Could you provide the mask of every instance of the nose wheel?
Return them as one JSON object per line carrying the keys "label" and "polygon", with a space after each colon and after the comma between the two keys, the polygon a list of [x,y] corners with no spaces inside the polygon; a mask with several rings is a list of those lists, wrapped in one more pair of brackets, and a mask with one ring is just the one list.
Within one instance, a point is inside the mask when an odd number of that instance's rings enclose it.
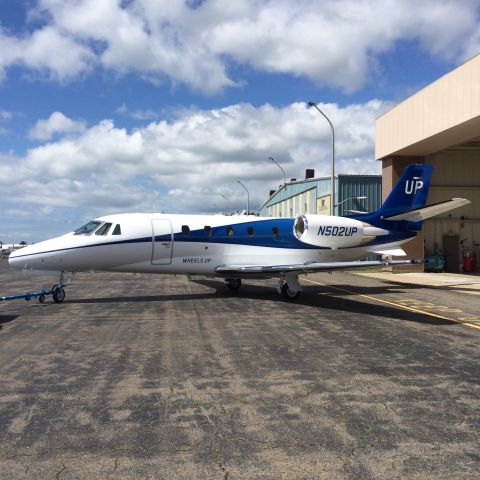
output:
{"label": "nose wheel", "polygon": [[64,301],[65,297],[65,292],[64,288],[60,285],[54,285],[52,288],[52,296],[55,303],[61,303]]}

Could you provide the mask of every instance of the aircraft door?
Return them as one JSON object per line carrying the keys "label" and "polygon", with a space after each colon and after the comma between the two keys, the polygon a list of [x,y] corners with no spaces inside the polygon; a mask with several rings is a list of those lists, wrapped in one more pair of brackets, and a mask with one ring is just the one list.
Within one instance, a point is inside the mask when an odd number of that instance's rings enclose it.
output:
{"label": "aircraft door", "polygon": [[170,220],[166,219],[152,219],[152,264],[159,265],[166,265],[171,263],[173,250],[173,234]]}

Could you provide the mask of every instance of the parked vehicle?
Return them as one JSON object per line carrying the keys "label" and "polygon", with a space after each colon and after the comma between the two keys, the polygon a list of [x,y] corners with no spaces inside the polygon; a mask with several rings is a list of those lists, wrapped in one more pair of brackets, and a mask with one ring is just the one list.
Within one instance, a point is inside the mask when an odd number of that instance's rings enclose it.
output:
{"label": "parked vehicle", "polygon": [[11,253],[14,250],[10,248],[4,248],[6,249],[1,249],[0,254],[1,258],[8,258]]}

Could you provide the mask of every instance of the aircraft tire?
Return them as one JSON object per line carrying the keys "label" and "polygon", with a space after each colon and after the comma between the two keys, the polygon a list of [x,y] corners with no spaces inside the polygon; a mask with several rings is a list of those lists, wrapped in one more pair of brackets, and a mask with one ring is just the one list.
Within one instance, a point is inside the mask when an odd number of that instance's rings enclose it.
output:
{"label": "aircraft tire", "polygon": [[57,287],[56,289],[55,287],[53,294],[52,294],[54,302],[57,303],[61,303],[64,301],[65,297],[65,292],[63,288],[61,287]]}
{"label": "aircraft tire", "polygon": [[295,300],[300,295],[300,291],[294,291],[290,289],[287,283],[284,283],[281,288],[281,292],[283,297],[287,300]]}
{"label": "aircraft tire", "polygon": [[231,290],[238,290],[241,286],[241,279],[237,278],[233,279],[230,279],[226,281],[226,283],[227,287]]}
{"label": "aircraft tire", "polygon": [[46,298],[46,296],[42,294],[42,296],[41,294],[38,298],[38,300],[40,303],[44,303],[44,302]]}

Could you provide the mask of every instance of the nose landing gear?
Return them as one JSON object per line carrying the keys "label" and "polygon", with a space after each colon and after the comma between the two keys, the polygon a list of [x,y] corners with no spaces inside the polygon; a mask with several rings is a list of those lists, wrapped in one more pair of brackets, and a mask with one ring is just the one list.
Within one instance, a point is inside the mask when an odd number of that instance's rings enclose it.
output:
{"label": "nose landing gear", "polygon": [[64,300],[66,295],[65,293],[64,286],[70,283],[74,276],[74,272],[64,271],[60,274],[59,283],[54,285],[51,290],[53,299],[55,303],[62,303]]}
{"label": "nose landing gear", "polygon": [[[52,297],[55,303],[61,303],[64,301],[65,297],[65,291],[62,285],[54,285],[52,288]],[[41,301],[40,299],[39,297],[39,301]]]}

